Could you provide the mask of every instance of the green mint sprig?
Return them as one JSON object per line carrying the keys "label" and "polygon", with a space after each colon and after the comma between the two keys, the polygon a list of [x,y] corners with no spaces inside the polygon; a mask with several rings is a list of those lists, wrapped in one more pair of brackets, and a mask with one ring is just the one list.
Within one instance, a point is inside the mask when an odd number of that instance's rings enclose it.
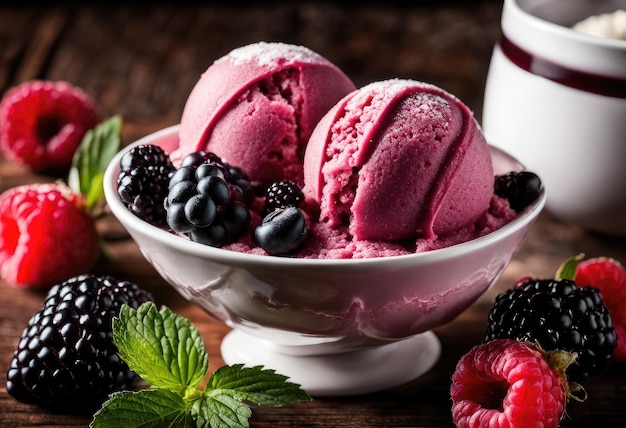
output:
{"label": "green mint sprig", "polygon": [[151,427],[246,428],[252,412],[247,403],[272,406],[280,406],[288,403],[310,401],[311,397],[296,384],[287,381],[287,377],[260,366],[246,367],[240,364],[220,367],[210,376],[204,389],[200,389],[200,384],[207,374],[209,365],[207,352],[200,333],[190,321],[174,313],[167,308],[157,309],[154,303],[146,302],[137,309],[124,305],[113,323],[113,337],[120,356],[137,375],[152,385],[151,388],[135,392],[125,391],[114,393],[94,416],[90,428],[101,428],[117,426],[146,428]]}
{"label": "green mint sprig", "polygon": [[84,195],[86,199],[86,212],[92,213],[98,204],[103,198],[104,193],[103,186],[103,178],[107,166],[119,150],[121,143],[121,135],[122,119],[118,114],[98,124],[95,128],[88,131],[81,142],[74,155],[68,178],[68,185],[74,192]]}
{"label": "green mint sprig", "polygon": [[562,279],[573,280],[576,274],[578,263],[584,259],[585,255],[584,253],[580,253],[575,256],[571,257],[563,262],[559,267],[555,275],[555,279]]}

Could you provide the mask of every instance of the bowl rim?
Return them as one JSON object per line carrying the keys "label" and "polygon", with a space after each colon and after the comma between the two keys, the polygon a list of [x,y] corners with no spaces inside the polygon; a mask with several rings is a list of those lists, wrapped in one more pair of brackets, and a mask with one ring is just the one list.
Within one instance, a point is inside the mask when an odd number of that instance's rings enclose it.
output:
{"label": "bowl rim", "polygon": [[580,32],[566,26],[549,20],[539,16],[527,10],[527,6],[523,5],[524,0],[505,0],[506,12],[509,12],[520,20],[526,28],[531,27],[539,29],[544,32],[544,35],[549,35],[553,37],[567,39],[575,40],[581,43],[585,43],[596,48],[608,48],[622,51],[626,49],[626,41],[612,38],[596,36]]}
{"label": "bowl rim", "polygon": [[[577,31],[567,26],[556,23],[539,16],[527,10],[519,3],[523,0],[505,0],[501,16],[501,26],[502,38],[511,42],[530,55],[530,64],[534,69],[553,77],[567,76],[571,73],[582,73],[587,74],[593,78],[610,78],[623,80],[626,76],[626,41],[607,37],[601,37]],[[554,65],[558,66],[556,71],[552,69]]]}
{"label": "bowl rim", "polygon": [[[178,131],[179,125],[172,125],[147,135],[119,150],[106,168],[103,183],[105,198],[112,213],[116,218],[131,235],[136,231],[149,236],[164,245],[172,247],[179,251],[217,262],[265,266],[316,267],[351,268],[356,266],[361,267],[376,267],[382,264],[387,265],[391,262],[401,265],[405,264],[426,263],[453,258],[490,246],[532,223],[542,211],[546,203],[546,193],[543,187],[538,199],[515,219],[496,230],[471,240],[446,247],[423,252],[401,255],[367,258],[332,259],[302,258],[245,253],[205,245],[191,241],[142,220],[127,209],[118,197],[114,184],[119,171],[120,157],[134,146],[145,144]],[[501,154],[519,163],[513,156],[494,146],[489,146],[492,153]]]}

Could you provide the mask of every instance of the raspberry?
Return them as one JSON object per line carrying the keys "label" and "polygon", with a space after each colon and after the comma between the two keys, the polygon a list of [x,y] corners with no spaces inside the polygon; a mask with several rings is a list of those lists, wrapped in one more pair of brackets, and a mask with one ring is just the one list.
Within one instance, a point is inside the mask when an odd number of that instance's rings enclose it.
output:
{"label": "raspberry", "polygon": [[615,360],[626,361],[626,303],[626,271],[622,265],[614,259],[602,257],[583,261],[578,264],[574,278],[575,282],[580,286],[592,286],[599,289],[602,294],[605,303],[611,313],[617,337],[617,345],[612,356]]}
{"label": "raspberry", "polygon": [[616,339],[612,318],[598,290],[592,287],[578,287],[573,281],[566,279],[544,280],[529,279],[514,288],[498,295],[488,317],[486,340],[501,339],[513,339],[537,343],[546,351],[559,350],[578,353],[578,357],[575,364],[570,365],[567,373],[570,380],[579,381],[585,379],[588,375],[597,374],[605,368],[615,347]]}
{"label": "raspberry", "polygon": [[281,181],[272,183],[268,188],[266,192],[266,197],[263,212],[263,217],[277,209],[291,207],[299,207],[304,199],[304,196],[301,189],[292,181],[283,180]]}
{"label": "raspberry", "polygon": [[504,427],[511,428],[542,427],[557,427],[564,413],[568,388],[562,376],[561,368],[551,368],[542,352],[528,343],[505,339],[499,339],[476,346],[460,359],[452,376],[451,394],[453,418],[458,428]]}
{"label": "raspberry", "polygon": [[169,181],[175,170],[167,154],[160,147],[153,145],[141,145],[133,148],[124,154],[120,161],[121,170],[117,179],[117,191],[120,198],[127,206],[129,210],[142,219],[160,227],[167,226],[164,202],[167,195]]}
{"label": "raspberry", "polygon": [[82,90],[62,81],[55,82],[34,80],[26,82],[8,91],[0,104],[0,148],[6,157],[26,165],[37,171],[67,170],[70,166],[74,153],[81,142],[86,132],[96,126],[99,120],[93,102]]}
{"label": "raspberry", "polygon": [[507,199],[511,208],[518,212],[522,211],[539,197],[542,186],[541,181],[537,175],[528,171],[523,171],[519,172],[512,172],[502,175],[496,176],[494,188],[494,193],[502,198]]}
{"label": "raspberry", "polygon": [[7,391],[18,400],[33,403],[63,411],[90,411],[99,406],[111,392],[127,387],[137,377],[120,358],[113,340],[112,319],[117,316],[123,303],[136,308],[142,303],[151,300],[151,295],[131,282],[90,275],[81,275],[54,286],[50,289],[42,309],[31,317],[14,352],[7,375]]}
{"label": "raspberry", "polygon": [[45,287],[67,279],[78,274],[85,273],[93,266],[99,252],[99,242],[94,220],[81,208],[85,200],[62,184],[34,184],[19,186],[5,191],[0,197],[0,275],[4,280],[17,286],[30,287]]}

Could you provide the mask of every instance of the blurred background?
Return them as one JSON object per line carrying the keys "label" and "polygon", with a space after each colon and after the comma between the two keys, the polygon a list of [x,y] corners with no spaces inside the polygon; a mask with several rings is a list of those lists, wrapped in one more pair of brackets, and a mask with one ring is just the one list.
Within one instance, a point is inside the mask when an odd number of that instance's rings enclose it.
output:
{"label": "blurred background", "polygon": [[480,116],[484,84],[492,48],[499,35],[501,1],[481,1],[343,2],[291,1],[167,2],[138,3],[114,2],[1,2],[0,11],[0,93],[25,80],[36,78],[67,80],[80,87],[96,99],[104,117],[119,112],[124,118],[132,139],[156,128],[178,122],[186,97],[202,72],[216,59],[239,46],[259,41],[277,41],[305,45],[336,63],[360,86],[373,81],[397,77],[421,80],[436,84],[458,96]]}

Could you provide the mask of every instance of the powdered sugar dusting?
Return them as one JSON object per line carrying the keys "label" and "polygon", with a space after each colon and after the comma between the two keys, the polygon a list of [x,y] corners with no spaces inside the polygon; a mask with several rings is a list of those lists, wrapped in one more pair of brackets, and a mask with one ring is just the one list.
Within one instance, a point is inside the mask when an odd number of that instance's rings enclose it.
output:
{"label": "powdered sugar dusting", "polygon": [[265,67],[274,67],[300,63],[310,63],[324,65],[330,65],[330,62],[320,55],[309,49],[303,46],[289,44],[276,42],[259,42],[235,49],[218,61],[230,60],[234,65],[239,65],[254,62],[260,66]]}
{"label": "powdered sugar dusting", "polygon": [[391,97],[407,89],[418,90],[423,92],[432,93],[444,96],[450,100],[460,104],[463,104],[455,95],[450,93],[435,85],[430,83],[407,79],[401,79],[397,78],[380,81],[377,81],[364,86],[361,90],[365,92],[376,93],[384,93],[386,97]]}

